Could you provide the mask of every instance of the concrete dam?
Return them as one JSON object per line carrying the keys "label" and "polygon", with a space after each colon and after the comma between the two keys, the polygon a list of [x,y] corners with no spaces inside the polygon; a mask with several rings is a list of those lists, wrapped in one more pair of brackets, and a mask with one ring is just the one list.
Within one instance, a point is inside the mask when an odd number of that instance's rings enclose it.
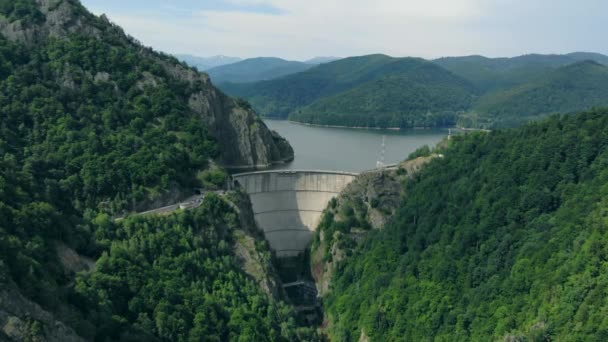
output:
{"label": "concrete dam", "polygon": [[233,180],[250,196],[252,204],[256,222],[263,231],[268,242],[278,258],[287,258],[300,256],[310,245],[314,232],[320,221],[322,213],[331,199],[335,197],[349,184],[354,180],[357,174],[344,172],[320,171],[289,171],[281,170],[246,173],[233,175]]}

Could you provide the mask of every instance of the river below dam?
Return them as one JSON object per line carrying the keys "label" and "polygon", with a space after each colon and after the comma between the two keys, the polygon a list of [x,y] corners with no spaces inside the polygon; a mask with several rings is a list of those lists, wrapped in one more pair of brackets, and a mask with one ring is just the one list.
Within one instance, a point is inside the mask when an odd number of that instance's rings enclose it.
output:
{"label": "river below dam", "polygon": [[266,119],[265,122],[269,128],[276,131],[288,140],[295,150],[295,161],[289,164],[279,165],[273,169],[298,170],[329,170],[355,172],[359,172],[375,168],[382,155],[382,143],[385,138],[385,164],[397,163],[406,159],[410,153],[425,145],[433,147],[448,135],[448,129],[417,129],[397,131],[387,130],[372,130],[307,126],[283,120],[270,120]]}

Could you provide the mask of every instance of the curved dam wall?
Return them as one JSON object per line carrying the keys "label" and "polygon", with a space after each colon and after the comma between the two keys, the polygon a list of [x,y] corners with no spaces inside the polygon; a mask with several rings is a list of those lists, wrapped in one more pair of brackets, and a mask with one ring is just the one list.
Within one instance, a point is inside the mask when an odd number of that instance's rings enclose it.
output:
{"label": "curved dam wall", "polygon": [[311,242],[314,231],[318,225],[323,211],[327,206],[330,200],[338,195],[358,175],[353,173],[324,171],[265,171],[261,172],[246,173],[233,175],[234,182],[241,186],[244,191],[250,195],[256,222],[263,231],[271,247],[279,258],[294,257],[304,252]]}

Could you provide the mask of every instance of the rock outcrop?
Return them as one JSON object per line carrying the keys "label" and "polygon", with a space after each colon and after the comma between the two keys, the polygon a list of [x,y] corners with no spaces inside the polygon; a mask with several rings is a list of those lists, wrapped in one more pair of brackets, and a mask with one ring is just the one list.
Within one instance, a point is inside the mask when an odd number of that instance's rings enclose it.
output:
{"label": "rock outcrop", "polygon": [[22,341],[75,342],[86,341],[79,336],[69,327],[65,324],[55,319],[52,314],[44,310],[37,304],[27,299],[11,284],[0,284],[0,326],[0,341]]}
{"label": "rock outcrop", "polygon": [[263,232],[257,225],[255,221],[252,205],[248,195],[240,191],[230,192],[227,198],[238,210],[241,229],[235,231],[235,254],[239,259],[243,270],[256,281],[262,290],[269,296],[277,300],[283,299],[286,296],[281,286],[278,273],[273,263],[268,244],[265,240]]}
{"label": "rock outcrop", "polygon": [[332,278],[339,264],[352,253],[359,243],[363,241],[368,232],[375,229],[382,229],[402,203],[404,196],[404,182],[418,173],[422,167],[438,156],[423,157],[401,163],[398,168],[386,170],[364,173],[358,176],[330,205],[326,210],[321,225],[317,231],[318,236],[315,240],[311,254],[312,272],[316,282],[319,295],[325,296],[329,291]]}
{"label": "rock outcrop", "polygon": [[[14,20],[0,16],[0,34],[12,41],[17,41],[29,46],[43,44],[50,39],[68,39],[73,33],[101,39],[103,33],[110,31],[119,39],[115,44],[131,45],[138,47],[141,57],[152,58],[164,67],[166,74],[175,81],[188,83],[192,90],[187,101],[190,109],[200,116],[218,142],[221,163],[228,168],[260,168],[293,160],[294,153],[289,143],[275,132],[269,130],[263,122],[246,102],[230,98],[213,86],[208,76],[184,65],[174,58],[155,52],[151,49],[143,47],[137,40],[125,34],[121,28],[111,23],[105,16],[97,17],[90,13],[76,0],[36,0],[38,13],[35,20]],[[148,73],[142,71],[139,86],[156,86],[156,80]],[[103,73],[90,76],[93,81],[112,81],[112,73]],[[72,88],[76,86],[69,75],[60,75],[65,87]]]}

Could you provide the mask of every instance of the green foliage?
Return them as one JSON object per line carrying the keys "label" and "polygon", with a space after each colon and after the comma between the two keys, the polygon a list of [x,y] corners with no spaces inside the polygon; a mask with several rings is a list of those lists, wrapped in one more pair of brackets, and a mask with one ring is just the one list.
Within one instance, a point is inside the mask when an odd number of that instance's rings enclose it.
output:
{"label": "green foliage", "polygon": [[608,252],[607,210],[608,200],[608,110],[599,110],[569,117],[557,117],[516,130],[476,133],[454,138],[452,144],[444,151],[445,157],[432,162],[406,186],[406,199],[393,220],[381,231],[374,231],[350,260],[338,268],[331,294],[325,301],[331,325],[331,340],[358,341],[362,328],[370,340],[445,341],[529,340],[534,341],[602,341],[608,338],[606,306]]}
{"label": "green foliage", "polygon": [[602,64],[608,65],[608,57],[600,54],[579,52],[565,55],[548,55],[532,54],[509,58],[489,58],[481,56],[447,57],[434,60],[435,63],[448,70],[470,81],[479,89],[485,93],[503,89],[511,88],[534,80],[555,69],[582,61],[592,60]]}
{"label": "green foliage", "polygon": [[[257,283],[243,272],[235,255],[232,233],[240,228],[236,212],[211,193],[201,209],[165,218],[133,218],[116,225],[111,218],[170,192],[184,191],[203,186],[220,187],[226,178],[226,172],[217,168],[207,172],[209,160],[219,157],[217,144],[211,137],[203,120],[187,106],[191,95],[208,89],[209,85],[184,79],[170,69],[176,61],[135,44],[119,28],[91,15],[77,1],[65,0],[55,4],[70,6],[72,19],[92,30],[83,29],[68,36],[37,40],[35,44],[12,42],[0,36],[0,283],[23,294],[88,339],[107,340],[233,340],[237,341],[298,339],[292,312],[261,291]],[[35,25],[40,2],[20,0],[0,1],[0,21],[27,20],[27,25]],[[75,291],[73,270],[63,266],[59,256],[60,249],[99,260],[95,273],[78,277]],[[28,322],[25,328],[37,341],[43,329],[38,322]],[[23,319],[33,309],[24,308]]]}
{"label": "green foliage", "polygon": [[[351,233],[351,229],[358,229],[371,230],[368,218],[368,207],[361,198],[347,199],[340,203],[334,198],[330,203],[329,208],[325,211],[316,230],[324,235],[323,249],[323,260],[327,262],[332,260],[332,256],[331,251],[334,245],[338,247],[342,250],[349,250],[355,247],[355,242]],[[312,249],[313,253],[321,246],[319,234],[318,233],[313,241]]]}
{"label": "green foliage", "polygon": [[466,110],[470,105],[473,97],[470,86],[439,68],[429,64],[402,75],[391,75],[375,81],[366,83],[351,90],[319,100],[308,106],[297,110],[290,116],[291,120],[315,124],[361,127],[402,128],[421,127],[437,127],[454,126],[457,112]]}
{"label": "green foliage", "polygon": [[468,125],[487,127],[502,127],[519,125],[523,122],[539,119],[555,113],[571,113],[594,107],[608,105],[608,67],[589,61],[585,61],[558,69],[523,85],[502,91],[490,93],[478,100],[471,113],[463,117],[461,121]]}
{"label": "green foliage", "polygon": [[606,68],[596,63],[608,64],[608,57],[598,54],[574,53],[566,55],[529,55],[512,58],[499,58],[493,59],[477,56],[443,58],[432,62],[411,58],[393,58],[382,55],[376,55],[348,58],[316,67],[300,73],[268,81],[243,84],[222,84],[223,89],[231,94],[244,97],[263,115],[319,125],[394,128],[453,126],[457,124],[464,127],[493,128],[518,126],[529,121],[540,119],[556,113],[570,113],[608,104]]}
{"label": "green foliage", "polygon": [[293,314],[280,304],[272,302],[260,289],[255,281],[244,273],[233,251],[235,242],[234,233],[239,227],[238,214],[218,196],[209,194],[200,208],[175,214],[168,217],[137,217],[124,220],[119,225],[113,224],[111,228],[100,229],[97,233],[101,240],[109,242],[109,247],[99,260],[93,273],[79,277],[76,285],[78,305],[87,309],[88,315],[98,328],[95,340],[117,340],[125,337],[126,332],[141,339],[155,338],[166,341],[280,341],[296,335]]}
{"label": "green foliage", "polygon": [[427,145],[424,145],[409,155],[408,160],[413,160],[420,157],[426,157],[430,156],[432,152],[431,148]]}
{"label": "green foliage", "polygon": [[[187,108],[187,98],[193,86],[178,81],[168,76],[158,61],[152,58],[142,58],[135,46],[118,46],[107,43],[117,39],[110,30],[104,40],[75,35],[68,40],[53,40],[28,54],[4,40],[0,40],[1,64],[6,66],[0,70],[10,70],[10,76],[0,81],[1,110],[6,119],[1,127],[2,135],[15,153],[19,163],[30,166],[36,180],[53,179],[46,184],[48,191],[58,197],[70,198],[78,209],[94,208],[104,201],[110,211],[130,210],[133,202],[139,202],[176,186],[186,188],[197,184],[194,176],[198,170],[205,168],[208,159],[217,156],[217,147],[209,135],[204,123]],[[145,86],[142,79],[144,73],[155,80],[155,86]]]}
{"label": "green foliage", "polygon": [[44,15],[41,13],[37,7],[35,0],[0,0],[0,14],[8,18],[11,23],[17,20],[22,20],[25,24],[32,23],[39,23],[44,21],[45,19]]}
{"label": "green foliage", "polygon": [[199,179],[200,179],[205,188],[214,189],[220,189],[225,187],[228,180],[229,176],[224,170],[217,167],[213,167],[204,171],[199,175]]}
{"label": "green foliage", "polygon": [[382,55],[365,56],[349,58],[321,65],[304,72],[269,81],[241,85],[229,84],[221,86],[229,93],[247,98],[260,113],[267,116],[285,118],[289,116],[294,120],[315,124],[372,127],[400,127],[452,125],[455,121],[455,113],[468,107],[472,98],[472,88],[467,82],[424,60],[411,58],[393,58]]}

